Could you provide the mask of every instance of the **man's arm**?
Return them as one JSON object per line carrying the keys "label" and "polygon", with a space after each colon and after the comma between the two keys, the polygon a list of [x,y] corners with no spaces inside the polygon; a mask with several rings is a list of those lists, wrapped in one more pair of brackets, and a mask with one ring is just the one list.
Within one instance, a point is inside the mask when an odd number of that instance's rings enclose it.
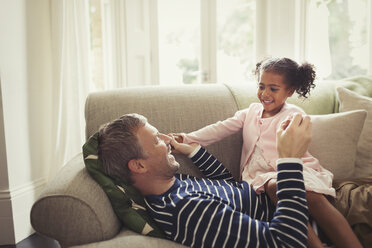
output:
{"label": "man's arm", "polygon": [[279,158],[300,158],[304,155],[308,148],[309,144],[311,140],[311,132],[312,124],[309,116],[302,116],[299,112],[288,118],[282,122],[277,131],[277,147]]}
{"label": "man's arm", "polygon": [[180,143],[174,139],[170,142],[175,151],[183,154],[188,156],[192,161],[207,178],[215,180],[222,179],[229,181],[234,181],[232,175],[223,164],[219,161],[204,148],[199,145],[195,143],[190,144]]}
{"label": "man's arm", "polygon": [[215,180],[223,179],[229,181],[233,181],[234,179],[228,169],[219,161],[212,155],[203,147],[200,146],[199,150],[191,157],[190,157],[192,161],[207,178]]}
{"label": "man's arm", "polygon": [[[262,221],[252,218],[247,214],[237,210],[232,206],[222,201],[217,200],[212,196],[208,194],[203,194],[182,199],[182,201],[175,217],[176,221],[177,230],[172,238],[176,241],[189,246],[198,247],[306,247],[307,239],[307,229],[308,213],[306,202],[302,172],[302,165],[294,163],[284,163],[278,165],[278,194],[280,199],[273,218],[270,222]],[[247,198],[243,199],[247,202],[255,202],[259,200],[253,189],[247,188],[250,192]],[[253,204],[253,207],[258,205]]]}

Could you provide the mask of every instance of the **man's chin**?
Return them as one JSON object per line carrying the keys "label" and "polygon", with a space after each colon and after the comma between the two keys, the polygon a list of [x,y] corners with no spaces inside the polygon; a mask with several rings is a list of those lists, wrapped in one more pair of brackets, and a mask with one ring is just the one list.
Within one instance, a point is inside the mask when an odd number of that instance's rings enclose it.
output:
{"label": "man's chin", "polygon": [[180,166],[180,164],[176,161],[175,160],[172,164],[172,167],[176,168],[177,172],[179,170]]}
{"label": "man's chin", "polygon": [[180,165],[176,160],[174,156],[173,155],[169,155],[168,157],[168,161],[171,166],[172,167],[177,168],[177,170],[179,169]]}

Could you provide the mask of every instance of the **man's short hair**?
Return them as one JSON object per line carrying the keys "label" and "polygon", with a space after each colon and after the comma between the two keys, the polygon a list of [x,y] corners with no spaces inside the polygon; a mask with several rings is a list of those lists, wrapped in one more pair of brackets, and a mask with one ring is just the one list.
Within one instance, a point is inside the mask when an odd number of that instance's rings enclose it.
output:
{"label": "man's short hair", "polygon": [[105,173],[115,179],[119,179],[129,185],[133,184],[130,171],[128,167],[128,162],[133,159],[145,158],[146,157],[137,137],[136,133],[139,128],[145,126],[147,120],[144,116],[137,114],[126,114],[115,120],[100,127],[98,138],[98,155],[102,162]]}

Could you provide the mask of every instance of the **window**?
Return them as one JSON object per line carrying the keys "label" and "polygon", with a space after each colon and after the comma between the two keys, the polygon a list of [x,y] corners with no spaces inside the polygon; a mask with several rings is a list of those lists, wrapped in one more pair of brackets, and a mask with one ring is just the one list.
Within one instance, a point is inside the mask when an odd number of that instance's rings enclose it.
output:
{"label": "window", "polygon": [[251,77],[251,73],[254,68],[255,62],[254,43],[255,33],[255,1],[251,0],[217,0],[217,54],[216,58],[217,62],[217,69],[216,71],[218,83],[228,83],[247,82]]}
{"label": "window", "polygon": [[159,82],[162,84],[181,83],[190,84],[200,82],[200,7],[200,0],[158,0],[158,33],[159,65]]}
{"label": "window", "polygon": [[[158,0],[159,75],[161,83],[182,83],[189,84],[203,82],[238,82],[247,81],[254,64],[255,0],[219,0],[215,2],[194,0],[190,1],[178,0]],[[207,43],[202,51],[202,42]],[[207,61],[203,65],[200,61]]]}
{"label": "window", "polygon": [[91,19],[93,79],[96,89],[152,84],[236,83],[254,80],[251,73],[257,61],[267,57],[287,56],[301,62],[305,60],[315,65],[319,78],[338,79],[363,74],[371,74],[372,70],[372,17],[372,5],[370,0],[313,0],[291,1],[249,0],[90,0]]}
{"label": "window", "polygon": [[331,58],[332,70],[331,74],[328,78],[337,79],[358,75],[366,75],[368,71],[369,58],[368,57],[369,52],[368,47],[368,34],[369,36],[368,28],[370,29],[368,22],[368,17],[371,13],[368,12],[368,0],[332,0],[327,5],[329,12],[328,26],[329,34],[329,42]]}

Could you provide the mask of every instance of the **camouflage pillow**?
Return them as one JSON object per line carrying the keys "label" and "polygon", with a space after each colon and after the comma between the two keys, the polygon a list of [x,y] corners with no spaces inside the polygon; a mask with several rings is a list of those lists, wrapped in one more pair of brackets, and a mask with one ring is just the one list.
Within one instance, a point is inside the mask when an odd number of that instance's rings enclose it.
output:
{"label": "camouflage pillow", "polygon": [[89,138],[87,142],[83,146],[83,150],[84,162],[87,170],[91,176],[102,188],[108,197],[115,213],[123,225],[135,232],[145,235],[163,238],[165,237],[163,231],[159,228],[157,226],[153,219],[147,213],[143,197],[140,194],[133,186],[126,185],[122,182],[113,179],[105,174],[102,166],[102,162],[98,157],[98,150],[97,152],[98,144],[98,132]]}

